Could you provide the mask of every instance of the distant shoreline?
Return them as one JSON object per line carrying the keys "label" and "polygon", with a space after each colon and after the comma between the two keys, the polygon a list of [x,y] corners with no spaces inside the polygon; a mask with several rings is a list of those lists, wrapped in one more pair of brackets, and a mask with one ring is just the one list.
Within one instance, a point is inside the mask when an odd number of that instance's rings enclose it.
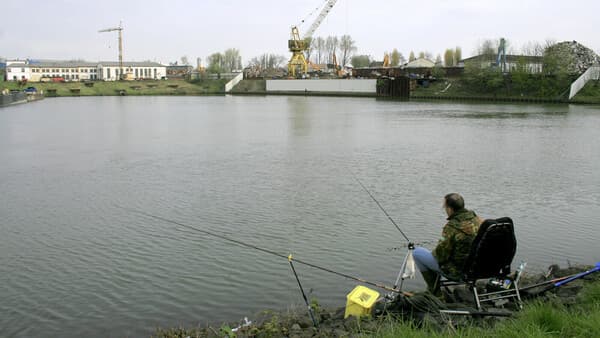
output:
{"label": "distant shoreline", "polygon": [[[206,80],[186,81],[182,79],[171,79],[169,80],[122,81],[103,82],[99,81],[89,83],[79,82],[53,83],[29,83],[24,86],[19,86],[14,82],[0,82],[0,88],[6,88],[10,90],[19,90],[31,86],[35,87],[47,97],[113,96],[212,96],[217,95],[264,96],[268,95],[285,96],[349,97],[364,98],[376,98],[388,100],[402,100],[393,98],[379,97],[374,93],[325,92],[319,91],[281,91],[277,92],[267,91],[263,80],[244,80],[230,92],[225,92],[224,87],[227,80]],[[453,102],[484,103],[514,103],[537,104],[586,104],[595,105],[600,104],[600,100],[570,100],[535,97],[521,97],[499,96],[470,95],[463,93],[459,95],[436,95],[429,90],[418,89],[412,92],[409,101],[428,102],[448,101]]]}

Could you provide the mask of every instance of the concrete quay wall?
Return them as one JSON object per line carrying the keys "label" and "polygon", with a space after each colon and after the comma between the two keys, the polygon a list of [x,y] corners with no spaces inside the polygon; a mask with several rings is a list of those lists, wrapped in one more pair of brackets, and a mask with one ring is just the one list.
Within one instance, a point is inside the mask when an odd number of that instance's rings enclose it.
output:
{"label": "concrete quay wall", "polygon": [[28,94],[21,92],[13,93],[4,95],[0,95],[0,107],[10,106],[11,105],[25,103],[40,100],[44,98],[43,94]]}
{"label": "concrete quay wall", "polygon": [[2,107],[14,104],[25,103],[27,102],[27,96],[24,92],[20,92],[18,93],[12,93],[4,95],[0,95],[0,107]]}
{"label": "concrete quay wall", "polygon": [[306,92],[333,93],[345,93],[376,94],[376,79],[318,79],[320,80],[313,79],[299,80],[294,79],[290,80],[266,80],[266,92]]}

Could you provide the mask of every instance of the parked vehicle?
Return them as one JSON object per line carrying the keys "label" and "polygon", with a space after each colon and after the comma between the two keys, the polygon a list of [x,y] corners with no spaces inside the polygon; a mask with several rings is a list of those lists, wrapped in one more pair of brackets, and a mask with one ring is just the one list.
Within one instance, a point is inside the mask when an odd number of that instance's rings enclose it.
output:
{"label": "parked vehicle", "polygon": [[23,90],[24,92],[29,94],[33,94],[37,93],[37,89],[34,87],[30,86]]}

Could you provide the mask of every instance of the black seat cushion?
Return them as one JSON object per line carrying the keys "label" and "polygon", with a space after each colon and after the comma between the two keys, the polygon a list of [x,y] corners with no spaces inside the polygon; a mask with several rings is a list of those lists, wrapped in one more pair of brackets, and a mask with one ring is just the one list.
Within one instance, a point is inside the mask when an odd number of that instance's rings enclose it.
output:
{"label": "black seat cushion", "polygon": [[507,216],[502,218],[485,220],[481,225],[477,235],[472,243],[470,253],[466,261],[463,271],[465,281],[472,281],[483,278],[505,278],[510,272],[510,267],[516,251],[517,245],[514,229],[513,221]]}

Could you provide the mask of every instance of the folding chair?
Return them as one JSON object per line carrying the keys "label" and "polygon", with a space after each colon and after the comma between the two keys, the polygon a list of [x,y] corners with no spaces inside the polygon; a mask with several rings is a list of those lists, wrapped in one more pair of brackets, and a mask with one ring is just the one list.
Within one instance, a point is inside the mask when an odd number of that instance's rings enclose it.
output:
{"label": "folding chair", "polygon": [[[515,254],[517,245],[514,230],[513,221],[508,217],[485,220],[481,225],[477,235],[472,244],[470,253],[464,265],[462,280],[443,280],[439,282],[442,287],[447,287],[453,285],[467,285],[473,294],[478,310],[481,310],[481,303],[510,298],[516,298],[520,307],[521,300],[518,283],[524,266],[520,267],[513,276],[509,277],[511,264]],[[495,279],[499,285],[494,291],[487,290],[480,295],[477,290],[476,282],[481,279]]]}

